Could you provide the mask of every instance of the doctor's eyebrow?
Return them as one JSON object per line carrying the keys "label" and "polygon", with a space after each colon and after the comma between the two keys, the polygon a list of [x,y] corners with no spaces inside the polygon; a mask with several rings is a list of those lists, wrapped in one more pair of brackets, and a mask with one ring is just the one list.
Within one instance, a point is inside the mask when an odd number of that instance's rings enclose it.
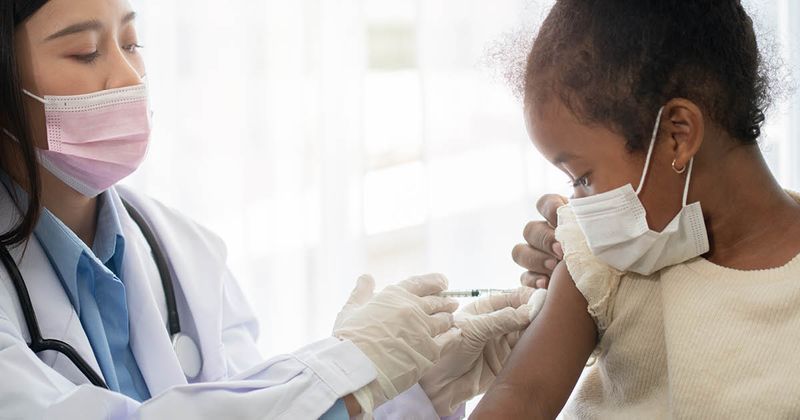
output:
{"label": "doctor's eyebrow", "polygon": [[[45,38],[45,41],[50,41],[54,39],[87,31],[100,31],[104,26],[100,21],[96,19],[85,21],[71,25]],[[130,12],[124,16],[121,22],[124,25],[132,21],[136,18],[136,12]]]}

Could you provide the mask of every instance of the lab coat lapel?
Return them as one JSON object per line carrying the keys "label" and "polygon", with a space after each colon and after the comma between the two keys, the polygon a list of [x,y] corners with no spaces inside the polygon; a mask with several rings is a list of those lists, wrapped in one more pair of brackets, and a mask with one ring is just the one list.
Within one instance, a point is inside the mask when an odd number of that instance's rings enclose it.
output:
{"label": "lab coat lapel", "polygon": [[[118,213],[125,237],[126,245],[122,268],[129,311],[130,339],[130,346],[151,395],[158,395],[170,387],[187,383],[172,345],[166,326],[166,315],[162,316],[157,305],[154,293],[163,293],[160,287],[160,280],[147,243],[138,227],[128,214],[115,191],[112,191],[111,197]],[[158,284],[159,288],[155,289],[150,284]]]}
{"label": "lab coat lapel", "polygon": [[217,381],[227,377],[227,364],[224,357],[222,338],[222,305],[223,289],[222,280],[225,268],[225,255],[214,254],[211,250],[223,248],[204,242],[208,235],[203,235],[196,224],[184,217],[176,217],[174,213],[166,209],[159,203],[141,196],[123,187],[116,187],[119,194],[131,203],[144,217],[157,237],[169,261],[176,283],[176,292],[182,293],[185,298],[191,317],[181,317],[181,328],[186,331],[195,330],[198,337],[194,337],[200,349],[203,362],[202,370],[197,380],[208,381]]}
{"label": "lab coat lapel", "polygon": [[[98,375],[103,376],[92,349],[78,317],[64,290],[63,286],[38,240],[33,235],[26,246],[19,246],[9,250],[17,263],[31,298],[32,303],[43,338],[60,340],[73,347]],[[63,354],[53,351],[47,351],[37,354],[41,360],[72,382],[77,384],[90,383],[85,375]],[[18,220],[21,216],[6,188],[0,185],[0,213],[5,224],[3,232],[11,228],[10,222]],[[19,313],[20,328],[28,342],[30,338],[24,319]]]}
{"label": "lab coat lapel", "polygon": [[[39,327],[44,339],[57,339],[65,342],[74,348],[96,373],[103,376],[92,349],[79,318],[67,296],[59,279],[50,264],[41,264],[49,261],[40,244],[35,240],[31,240],[20,268],[27,285],[37,315]],[[72,382],[78,384],[90,382],[65,355],[52,351],[40,353],[40,358]]]}

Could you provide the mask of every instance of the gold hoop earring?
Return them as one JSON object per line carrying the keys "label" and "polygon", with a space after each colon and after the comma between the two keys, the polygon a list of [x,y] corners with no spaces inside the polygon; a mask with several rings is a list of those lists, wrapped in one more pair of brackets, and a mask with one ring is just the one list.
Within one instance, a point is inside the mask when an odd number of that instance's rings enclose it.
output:
{"label": "gold hoop earring", "polygon": [[686,166],[680,169],[676,168],[676,160],[677,159],[673,160],[672,165],[671,165],[674,171],[678,174],[683,174],[686,170]]}

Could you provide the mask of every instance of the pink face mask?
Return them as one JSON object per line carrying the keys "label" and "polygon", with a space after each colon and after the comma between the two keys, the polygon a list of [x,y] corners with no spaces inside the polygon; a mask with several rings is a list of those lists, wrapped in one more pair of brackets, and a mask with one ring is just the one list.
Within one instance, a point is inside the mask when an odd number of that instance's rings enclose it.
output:
{"label": "pink face mask", "polygon": [[44,104],[48,145],[48,150],[38,150],[40,162],[47,170],[81,194],[93,197],[106,190],[135,171],[144,159],[147,152],[151,129],[151,122],[147,86],[143,84],[134,86],[102,91],[90,94],[70,96],[46,96],[42,99],[26,90],[22,92]]}

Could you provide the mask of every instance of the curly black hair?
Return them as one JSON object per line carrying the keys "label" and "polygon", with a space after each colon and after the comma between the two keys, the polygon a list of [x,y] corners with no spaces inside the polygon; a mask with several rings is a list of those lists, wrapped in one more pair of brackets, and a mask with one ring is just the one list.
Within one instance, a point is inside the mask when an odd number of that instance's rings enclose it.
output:
{"label": "curly black hair", "polygon": [[527,59],[522,86],[526,104],[535,104],[553,97],[559,100],[584,123],[605,125],[625,137],[628,150],[643,150],[658,109],[672,98],[684,98],[695,102],[710,119],[741,144],[756,144],[765,118],[764,113],[771,101],[769,71],[764,64],[751,18],[738,0],[558,0],[540,28]]}

